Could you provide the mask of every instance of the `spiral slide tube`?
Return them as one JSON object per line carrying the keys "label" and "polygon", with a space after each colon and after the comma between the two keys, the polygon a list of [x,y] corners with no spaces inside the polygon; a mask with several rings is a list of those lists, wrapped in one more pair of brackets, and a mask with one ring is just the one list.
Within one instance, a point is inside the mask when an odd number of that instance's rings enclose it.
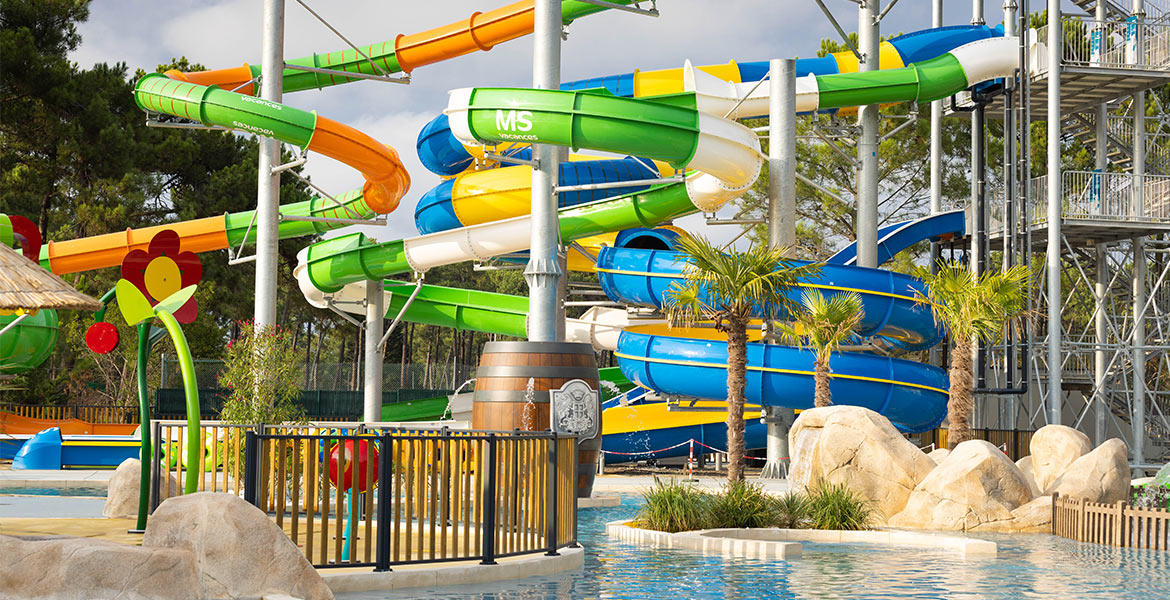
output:
{"label": "spiral slide tube", "polygon": [[[696,92],[640,100],[622,99],[607,93],[486,88],[454,90],[447,112],[453,134],[463,143],[531,142],[550,143],[652,157],[695,170],[685,182],[653,187],[643,192],[560,210],[563,239],[596,234],[606,225],[615,228],[653,224],[655,215],[690,213],[705,201],[718,204],[751,184],[759,170],[759,155],[719,115],[727,111],[726,99],[736,97],[726,81],[713,82],[690,68],[685,83]],[[384,244],[372,243],[359,234],[328,240],[303,250],[298,278],[303,290],[336,291],[349,283],[447,263],[499,255],[526,243],[529,219],[521,217]],[[941,56],[895,70],[803,77],[797,110],[816,110],[847,105],[937,99],[987,79],[1010,75],[1016,67],[1018,47],[1015,38],[991,38],[962,46]],[[699,330],[678,331],[642,325],[624,330],[617,351],[624,374],[636,383],[667,392],[716,399],[726,398],[726,343]],[[860,403],[885,413],[904,431],[921,431],[937,425],[945,415],[947,385],[945,373],[929,365],[859,353],[835,356],[833,387],[841,402]],[[896,282],[895,274],[856,269],[836,273],[830,269],[819,287],[862,290],[872,311],[868,328],[915,345],[927,345],[938,335],[934,324],[909,305],[910,282]],[[789,347],[753,344],[749,351],[749,401],[802,408],[812,405],[812,371],[787,366],[812,364],[811,355]],[[665,265],[644,257],[631,268],[613,268],[608,291],[619,299],[652,303],[661,296],[652,287],[670,278]],[[610,259],[633,250],[612,250]],[[883,286],[873,282],[872,277],[886,277]]]}
{"label": "spiral slide tube", "polygon": [[[366,180],[362,190],[367,203],[376,213],[391,213],[410,186],[410,180],[396,152],[351,127],[312,113],[255,97],[258,88],[251,83],[259,74],[259,67],[245,66],[238,68],[190,73],[148,74],[135,85],[135,100],[142,109],[269,137],[334,158],[360,171]],[[400,35],[393,41],[366,46],[361,53],[350,50],[292,60],[291,65],[371,75],[406,71],[480,50],[487,51],[497,44],[531,33],[535,8],[530,0],[485,13],[474,12],[468,19],[410,36]],[[291,92],[345,83],[358,79],[325,73],[286,69],[282,77],[284,91]],[[564,2],[561,10],[565,23],[605,8],[578,2]]]}
{"label": "spiral slide tube", "polygon": [[[490,51],[494,46],[533,33],[534,5],[532,0],[525,0],[486,12],[475,12],[467,18],[436,28],[409,35],[399,35],[391,40],[359,47],[360,54],[349,48],[340,51],[287,60],[287,65],[347,72],[371,76],[402,72],[410,73],[416,68],[480,51]],[[183,73],[173,70],[165,75],[174,79],[206,86],[214,85],[249,95],[258,94],[253,82],[261,74],[261,66],[245,64],[240,67],[207,71]],[[360,80],[355,77],[285,68],[281,88],[287,93],[339,85]],[[563,0],[562,5],[562,23],[568,25],[578,18],[608,10],[604,7],[574,0]],[[630,5],[636,0],[611,0],[613,4]]]}
{"label": "spiral slide tube", "polygon": [[[896,37],[881,43],[879,66],[884,70],[900,68],[913,63],[936,57],[966,43],[1003,35],[1002,26],[995,27],[963,25],[928,29]],[[629,97],[643,97],[684,92],[685,68],[641,71],[562,83],[561,90],[605,89],[616,96]],[[476,147],[465,148],[450,133],[445,115],[440,115],[426,126],[420,134],[417,149],[420,160],[428,170],[443,176],[457,175],[470,167],[481,154]],[[796,59],[797,77],[857,72],[858,61],[852,52],[839,52],[820,58]],[[696,68],[725,82],[738,83],[759,81],[768,71],[768,61],[744,62],[733,61],[725,64],[700,66]]]}
{"label": "spiral slide tube", "polygon": [[136,102],[141,109],[194,120],[210,126],[219,126],[273,138],[309,150],[317,151],[360,170],[366,181],[362,189],[366,203],[377,213],[391,213],[410,186],[410,180],[395,151],[347,125],[289,106],[208,86],[176,80],[161,74],[153,73],[145,76],[136,84],[134,92]]}
{"label": "spiral slide tube", "polygon": [[[726,399],[727,338],[714,330],[692,329],[680,330],[651,325],[626,328],[621,334],[615,354],[624,375],[634,382],[660,392],[712,399]],[[926,364],[864,353],[849,352],[833,354],[831,390],[839,403],[862,405],[885,415],[905,432],[920,432],[934,427],[945,417],[948,385],[945,371]],[[912,293],[923,286],[911,277],[883,270],[826,265],[820,276],[801,284],[801,288],[819,289],[824,293],[855,291],[862,297],[865,314],[857,332],[864,336],[880,335],[900,341],[909,349],[927,348],[941,340],[941,333],[927,310],[914,304]],[[681,281],[682,256],[674,252],[604,248],[598,258],[598,271],[604,291],[615,301],[660,307],[671,282]],[[813,352],[785,346],[749,342],[747,401],[799,409],[813,406]]]}
{"label": "spiral slide tube", "polygon": [[[560,213],[561,239],[570,240],[636,227],[646,227],[700,210],[715,210],[747,189],[759,174],[762,161],[757,135],[738,123],[694,110],[694,95],[686,94],[653,100],[626,99],[593,92],[492,88],[455,90],[452,94],[448,111],[459,116],[452,119],[452,130],[462,139],[486,142],[507,141],[509,129],[531,119],[526,141],[538,141],[634,155],[668,162],[673,167],[695,169],[684,182],[655,186],[638,193],[562,209]],[[525,216],[385,243],[372,242],[361,233],[326,240],[303,250],[299,260],[308,266],[300,279],[302,290],[307,285],[331,293],[350,283],[366,279],[381,279],[409,271],[424,272],[431,267],[527,250],[531,227],[531,216]],[[497,106],[542,106],[529,116],[502,110],[497,121]]]}
{"label": "spiral slide tube", "polygon": [[[597,91],[572,92],[549,90],[484,88],[454,90],[448,108],[453,133],[464,143],[526,142],[558,144],[648,157],[696,170],[683,182],[658,186],[637,193],[560,210],[562,239],[569,240],[632,227],[648,226],[700,210],[714,210],[747,188],[757,177],[761,162],[756,136],[738,123],[698,111],[699,94],[690,93],[646,99],[625,99]],[[497,256],[526,249],[531,218],[526,216],[379,244],[358,233],[326,240],[303,250],[300,259],[309,267],[302,272],[301,283],[330,293],[361,279],[381,279],[411,271],[423,272],[434,266]],[[901,69],[814,77],[820,106],[831,106],[848,98],[857,103],[938,98],[987,79],[1010,75],[1016,65],[1018,51],[1016,38],[993,38],[964,45],[942,56]],[[710,107],[710,95],[702,102]]]}

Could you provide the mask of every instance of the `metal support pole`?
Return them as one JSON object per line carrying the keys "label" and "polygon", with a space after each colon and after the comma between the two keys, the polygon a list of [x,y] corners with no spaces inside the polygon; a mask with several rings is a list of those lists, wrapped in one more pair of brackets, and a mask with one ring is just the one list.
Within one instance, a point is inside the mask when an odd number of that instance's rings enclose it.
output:
{"label": "metal support pole", "polygon": [[[533,155],[540,165],[532,170],[531,201],[532,228],[530,259],[523,273],[530,289],[530,306],[528,332],[530,341],[559,341],[557,319],[559,306],[558,289],[562,274],[558,259],[559,235],[556,198],[553,189],[557,182],[558,164],[558,149],[554,145],[533,145]],[[537,89],[558,89],[560,84],[561,18],[560,0],[535,0],[534,11],[533,87]]]}
{"label": "metal support pole", "polygon": [[381,421],[383,369],[383,354],[380,347],[385,315],[383,281],[366,281],[366,304],[364,350],[363,417],[363,421],[368,423]]}
{"label": "metal support pole", "polygon": [[546,533],[546,556],[559,556],[557,535],[558,527],[558,497],[557,490],[559,481],[558,472],[558,435],[554,432],[548,442],[551,448],[548,454],[547,477],[548,486],[547,493],[546,522],[547,526]]}
{"label": "metal support pole", "polygon": [[1106,244],[1096,244],[1096,253],[1095,310],[1094,317],[1095,339],[1096,346],[1094,352],[1094,441],[1098,446],[1106,440],[1106,424],[1109,411],[1106,381],[1108,363],[1105,346],[1108,339],[1105,296],[1109,280],[1108,266],[1106,257],[1107,249]]}
{"label": "metal support pole", "polygon": [[375,533],[376,537],[375,572],[390,572],[392,533],[392,503],[395,497],[392,493],[394,469],[393,462],[387,457],[398,456],[393,449],[393,438],[388,430],[383,430],[379,437],[383,459],[379,463],[379,478],[377,484],[379,488],[377,496],[376,513],[377,525]]}
{"label": "metal support pole", "polygon": [[[942,156],[943,152],[942,137],[943,99],[931,101],[930,144],[930,213],[934,215],[942,212]],[[943,26],[943,0],[932,0],[932,26],[936,28]],[[934,271],[941,256],[941,245],[937,242],[930,242],[930,258],[929,267]],[[929,350],[929,363],[933,365],[940,365],[942,356],[941,349],[936,345]]]}
{"label": "metal support pole", "polygon": [[1145,348],[1146,330],[1145,308],[1147,296],[1146,280],[1148,268],[1144,236],[1133,240],[1133,294],[1134,330],[1132,348],[1133,372],[1133,405],[1131,419],[1133,438],[1131,447],[1134,464],[1144,464],[1144,447],[1146,443],[1145,421],[1146,405],[1146,352]]}
{"label": "metal support pole", "polygon": [[[943,99],[931,101],[930,148],[930,209],[931,215],[942,213],[942,127]],[[942,12],[943,4],[942,0],[932,0],[932,26],[937,28],[942,26]],[[932,264],[936,258],[937,244],[932,244]]]}
{"label": "metal support pole", "polygon": [[773,247],[792,249],[796,242],[795,222],[796,214],[796,116],[795,112],[796,84],[795,59],[774,59],[770,61],[769,148],[769,201],[768,226],[769,244]]}
{"label": "metal support pole", "polygon": [[[858,161],[855,232],[857,245],[857,266],[874,268],[878,266],[877,250],[878,208],[878,121],[879,105],[873,104],[859,107],[859,118],[861,133],[858,145]],[[862,57],[858,70],[862,72],[879,70],[879,56],[880,34],[876,16],[880,11],[879,0],[860,0],[859,7],[858,38]]]}
{"label": "metal support pole", "polygon": [[[788,248],[790,257],[795,254],[791,251],[796,242],[795,222],[796,216],[796,116],[794,112],[796,83],[795,61],[790,59],[781,60],[775,59],[770,62],[769,149],[769,206],[768,221],[769,243],[772,247]],[[794,420],[793,409],[766,405],[763,412],[766,429],[766,462],[760,476],[764,479],[782,479],[787,475],[783,460],[788,457],[788,432]]]}
{"label": "metal support pole", "polygon": [[1048,346],[1047,350],[1049,407],[1048,421],[1052,424],[1061,424],[1063,407],[1061,367],[1062,326],[1060,317],[1061,295],[1061,210],[1062,182],[1060,156],[1061,121],[1060,80],[1063,38],[1060,0],[1048,0],[1048,21],[1047,144],[1047,245],[1046,268],[1048,303],[1047,312]]}
{"label": "metal support pole", "polygon": [[[970,239],[970,268],[976,277],[980,277],[985,269],[984,254],[988,232],[987,227],[985,195],[986,162],[985,157],[986,147],[985,106],[978,102],[971,114],[970,134],[971,140],[971,180],[970,185],[973,228]],[[973,347],[973,368],[975,375],[977,388],[987,388],[985,379],[986,345],[981,342],[976,342]],[[977,405],[972,415],[972,426],[977,428],[981,426],[982,413]],[[973,401],[978,405],[982,399],[977,397]]]}
{"label": "metal support pole", "polygon": [[[280,172],[273,173],[273,168],[280,164],[281,142],[268,137],[259,137],[256,255],[254,315],[256,327],[276,325],[277,313],[278,226],[279,204]],[[278,103],[282,100],[282,79],[284,63],[283,54],[285,0],[264,0],[263,10],[262,45],[261,95],[263,99]]]}
{"label": "metal support pole", "polygon": [[[1108,400],[1108,392],[1105,388],[1108,362],[1105,347],[1108,337],[1105,296],[1109,282],[1106,244],[1096,244],[1096,259],[1094,317],[1095,348],[1094,353],[1094,441],[1098,446],[1106,440],[1106,424],[1109,411]],[[1106,171],[1108,159],[1107,127],[1108,109],[1107,104],[1102,104],[1097,107],[1095,129],[1095,169],[1102,174]],[[1098,3],[1096,10],[1098,25],[1103,22],[1105,14],[1104,3]],[[1094,204],[1094,212],[1100,212],[1103,190],[1099,188],[1099,196]]]}
{"label": "metal support pole", "polygon": [[[1133,299],[1134,331],[1132,349],[1133,373],[1133,406],[1131,420],[1133,439],[1131,446],[1134,464],[1144,464],[1146,396],[1146,352],[1145,345],[1146,333],[1147,259],[1145,248],[1146,237],[1142,236],[1133,240]],[[1134,124],[1133,153],[1134,199],[1135,215],[1144,219],[1145,213],[1146,130],[1145,125],[1146,99],[1145,90],[1134,95],[1132,104]],[[1142,61],[1144,8],[1144,0],[1132,0],[1132,14],[1137,23],[1135,44],[1138,54],[1137,60]],[[1144,476],[1144,470],[1138,469],[1135,474]]]}
{"label": "metal support pole", "polygon": [[497,474],[497,439],[495,433],[490,433],[485,443],[487,447],[486,456],[487,467],[486,482],[479,492],[484,495],[480,498],[483,508],[483,519],[481,533],[481,552],[482,556],[480,564],[487,565],[497,564],[495,558]]}

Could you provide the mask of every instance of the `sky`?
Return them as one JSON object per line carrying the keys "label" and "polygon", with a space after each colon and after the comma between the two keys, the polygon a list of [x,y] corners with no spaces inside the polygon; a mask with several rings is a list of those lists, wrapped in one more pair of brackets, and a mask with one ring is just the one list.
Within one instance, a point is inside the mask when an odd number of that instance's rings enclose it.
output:
{"label": "sky", "polygon": [[[608,10],[573,22],[562,46],[562,81],[633,71],[681,67],[687,58],[697,65],[814,56],[823,38],[840,39],[813,0],[660,0],[658,18]],[[412,179],[412,187],[385,227],[362,228],[381,242],[414,235],[413,210],[420,196],[441,180],[420,165],[414,144],[421,127],[445,108],[449,89],[473,86],[531,86],[531,36],[476,53],[415,70],[410,85],[365,81],[285,95],[284,103],[344,122],[397,149]],[[90,19],[79,27],[83,43],[70,57],[85,69],[99,62],[128,64],[130,73],[140,67],[149,71],[182,55],[211,69],[259,62],[262,6],[261,0],[170,0],[163,2],[104,0],[92,3]],[[304,1],[354,44],[367,45],[443,25],[506,4],[507,0],[418,2],[355,0],[344,2]],[[293,58],[343,49],[348,46],[297,2],[286,1],[285,57]],[[341,193],[362,185],[360,173],[327,157],[312,154],[304,172],[329,193]],[[931,0],[899,0],[881,24],[882,36],[930,27]],[[707,226],[701,214],[680,219],[675,224],[725,242],[740,234],[739,226]],[[968,24],[973,10],[968,0],[944,0],[944,25]],[[846,31],[856,30],[857,5],[850,0],[824,0]],[[1003,20],[999,1],[986,2],[984,17],[992,26]]]}

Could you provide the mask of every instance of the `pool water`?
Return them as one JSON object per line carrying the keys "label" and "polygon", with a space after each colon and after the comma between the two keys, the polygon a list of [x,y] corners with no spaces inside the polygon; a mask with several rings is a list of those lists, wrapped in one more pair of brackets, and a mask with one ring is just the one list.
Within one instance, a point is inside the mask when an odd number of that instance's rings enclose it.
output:
{"label": "pool water", "polygon": [[0,488],[0,495],[37,496],[62,496],[85,497],[98,497],[105,498],[107,495],[107,487],[12,487],[10,488]]}
{"label": "pool water", "polygon": [[338,595],[341,600],[359,600],[418,598],[471,600],[552,598],[565,599],[618,598],[714,599],[899,598],[930,599],[1001,599],[1038,598],[1123,600],[1170,599],[1170,552],[1123,549],[1072,542],[1055,536],[1035,534],[1020,535],[990,534],[971,536],[996,542],[999,547],[998,557],[965,559],[941,550],[853,545],[803,544],[803,557],[786,562],[710,556],[683,550],[642,548],[611,538],[604,533],[605,523],[634,516],[641,499],[624,495],[623,506],[581,510],[580,537],[587,550],[584,568],[552,576],[474,585]]}

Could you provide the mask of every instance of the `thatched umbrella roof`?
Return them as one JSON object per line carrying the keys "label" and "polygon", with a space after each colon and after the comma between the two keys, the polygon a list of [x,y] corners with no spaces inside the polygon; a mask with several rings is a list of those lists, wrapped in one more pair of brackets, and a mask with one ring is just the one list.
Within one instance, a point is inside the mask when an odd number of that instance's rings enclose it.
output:
{"label": "thatched umbrella roof", "polygon": [[10,310],[67,309],[95,311],[101,308],[101,302],[79,292],[59,277],[35,263],[16,251],[0,244],[0,309]]}

